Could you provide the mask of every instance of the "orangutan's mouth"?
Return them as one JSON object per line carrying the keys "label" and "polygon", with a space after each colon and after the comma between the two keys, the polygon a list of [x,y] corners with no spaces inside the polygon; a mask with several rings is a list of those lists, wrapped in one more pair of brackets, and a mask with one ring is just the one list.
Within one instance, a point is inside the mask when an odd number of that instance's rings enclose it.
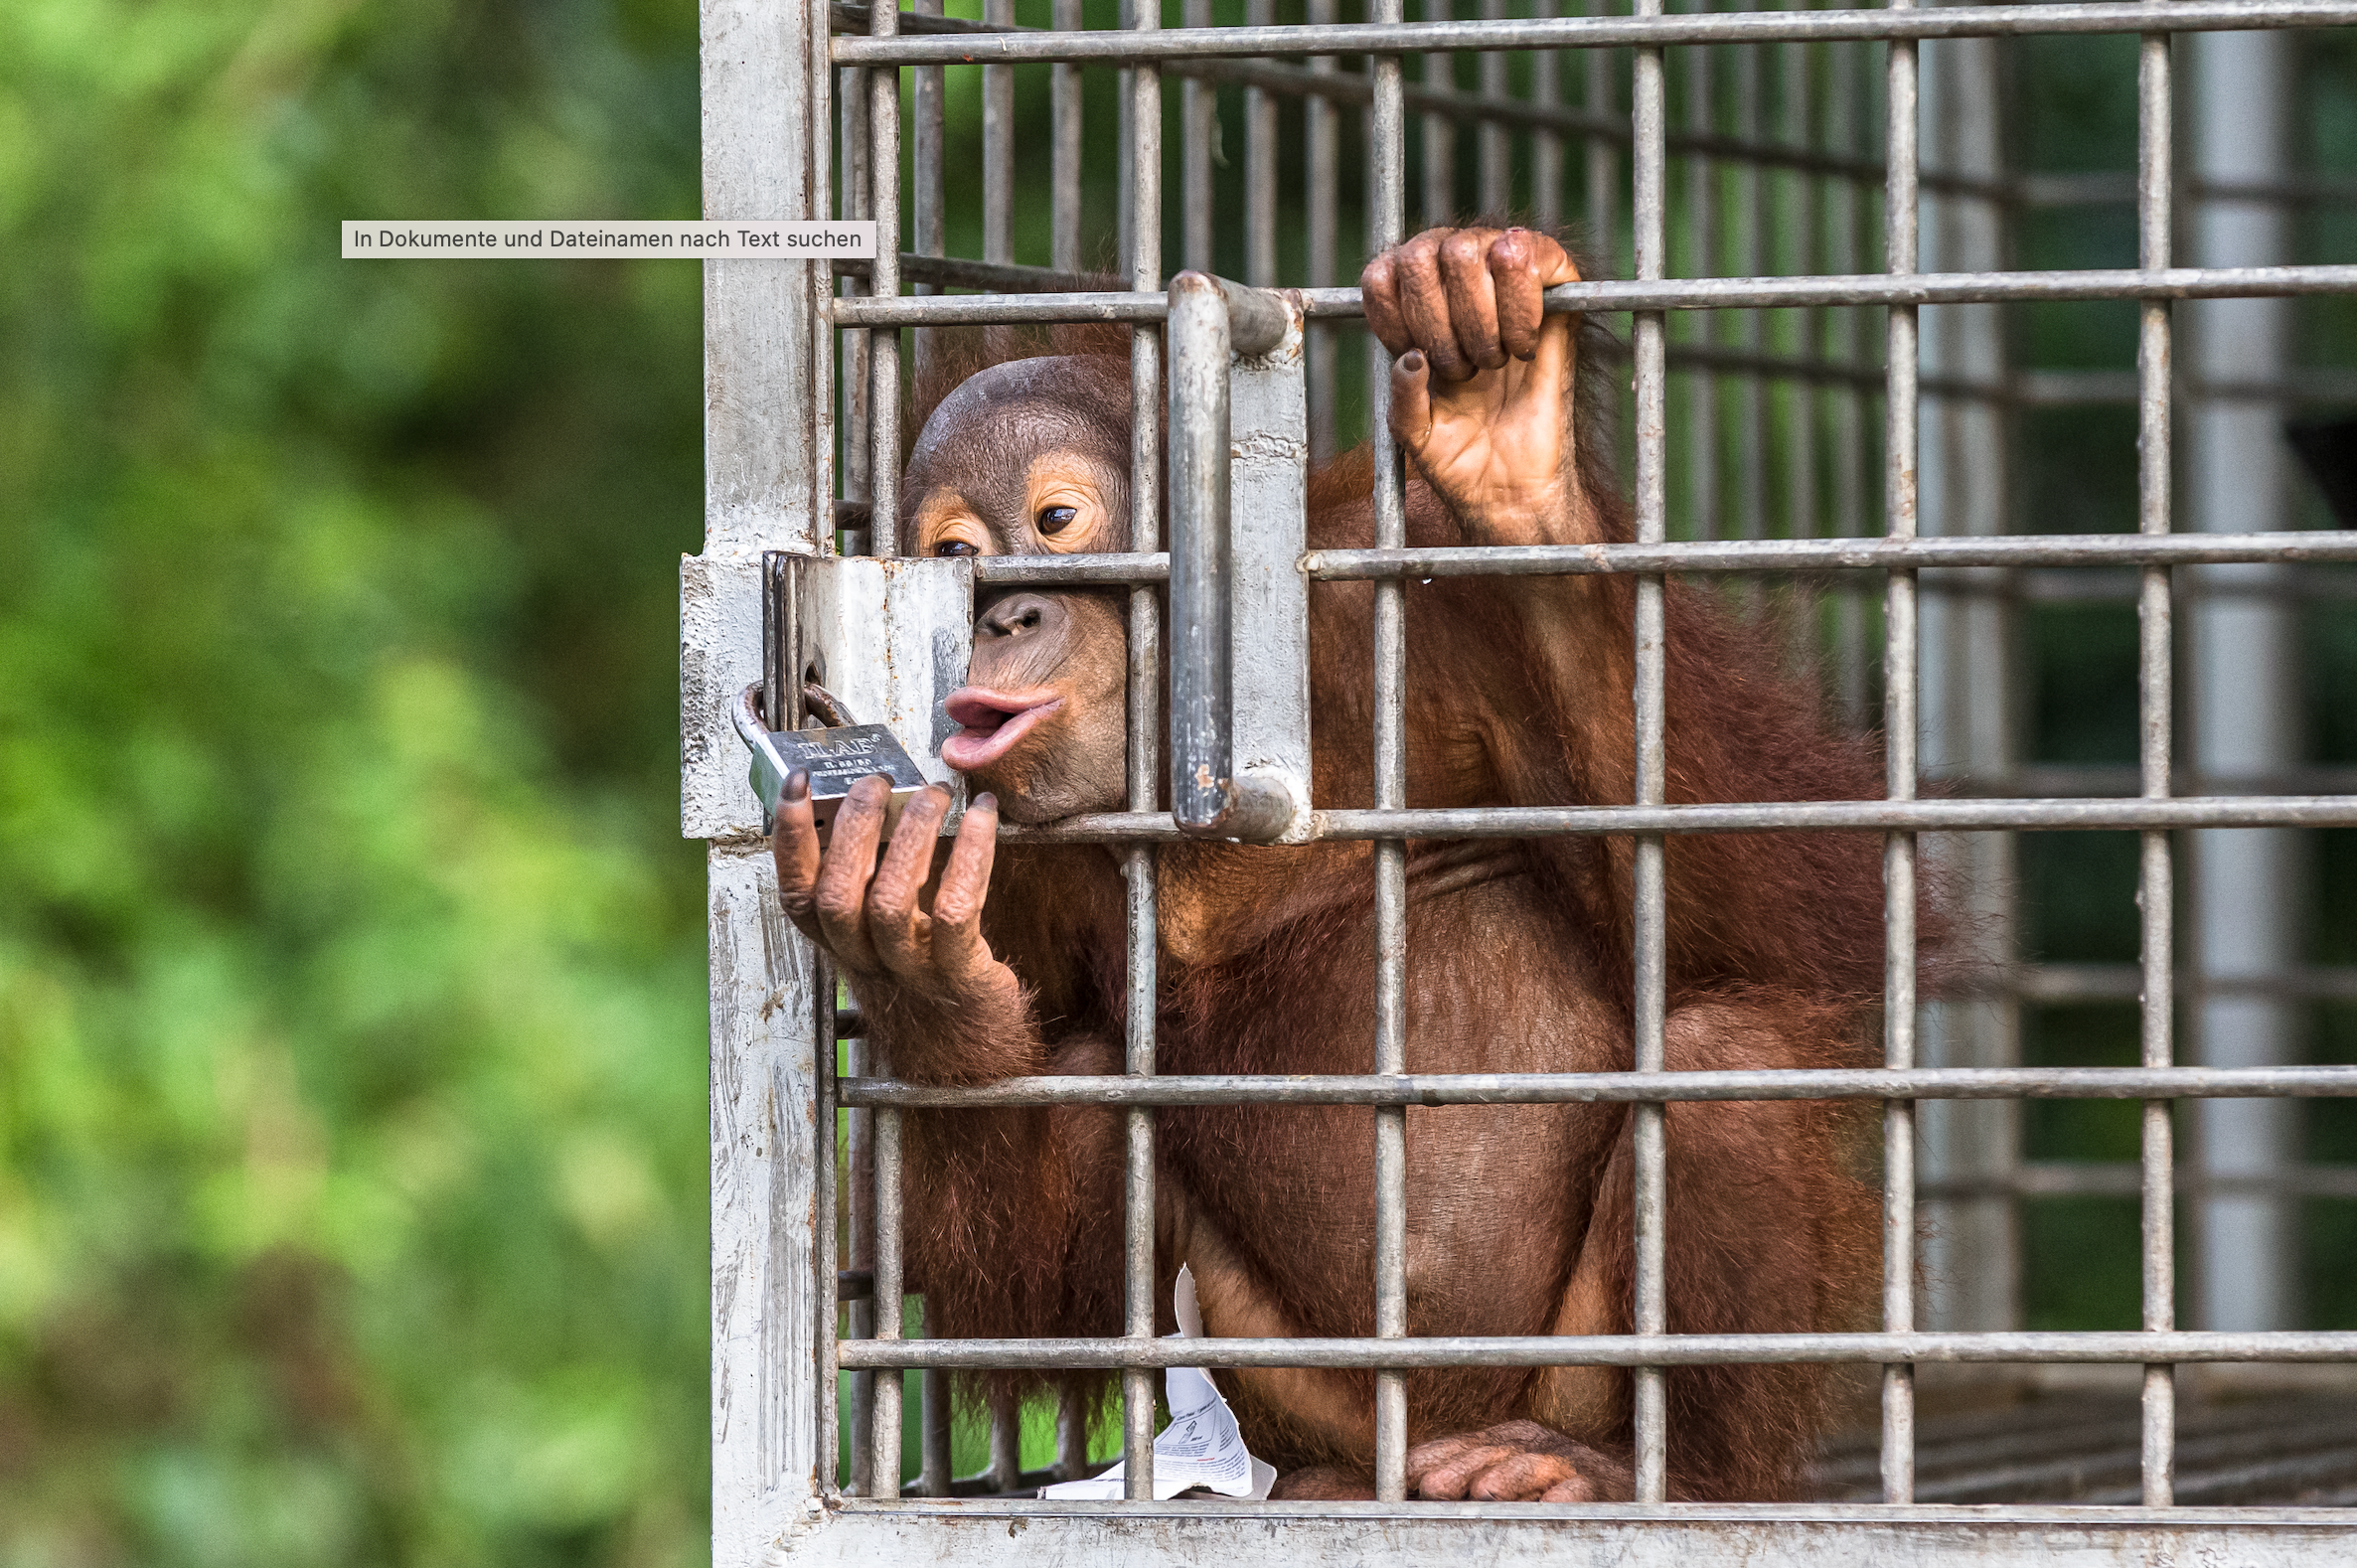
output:
{"label": "orangutan's mouth", "polygon": [[1062,706],[1061,699],[1041,690],[1023,694],[1010,694],[969,686],[953,694],[944,705],[947,715],[962,726],[958,733],[944,741],[940,754],[943,761],[960,772],[972,772],[1001,758],[1048,714]]}

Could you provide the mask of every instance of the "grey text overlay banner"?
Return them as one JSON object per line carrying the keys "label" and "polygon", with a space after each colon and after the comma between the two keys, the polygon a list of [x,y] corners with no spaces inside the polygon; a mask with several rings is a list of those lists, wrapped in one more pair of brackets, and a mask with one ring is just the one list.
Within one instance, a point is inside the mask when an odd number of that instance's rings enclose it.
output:
{"label": "grey text overlay banner", "polygon": [[347,259],[417,258],[708,258],[755,259],[873,258],[876,244],[874,222],[720,221],[344,221],[341,225],[341,256]]}

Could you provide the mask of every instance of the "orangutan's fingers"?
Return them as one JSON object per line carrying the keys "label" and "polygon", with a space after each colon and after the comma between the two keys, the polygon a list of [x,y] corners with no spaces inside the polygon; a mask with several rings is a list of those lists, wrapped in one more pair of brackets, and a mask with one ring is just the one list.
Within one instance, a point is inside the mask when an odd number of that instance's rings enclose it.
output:
{"label": "orangutan's fingers", "polygon": [[1397,356],[1413,346],[1398,304],[1398,275],[1393,251],[1386,250],[1369,261],[1362,271],[1360,282],[1362,307],[1369,330],[1391,355]]}
{"label": "orangutan's fingers", "polygon": [[1454,232],[1440,245],[1440,271],[1454,336],[1465,357],[1482,371],[1503,368],[1507,357],[1499,341],[1498,302],[1488,257],[1493,231],[1468,229]]}
{"label": "orangutan's fingers", "polygon": [[1547,1490],[1576,1477],[1577,1472],[1566,1459],[1550,1454],[1519,1453],[1490,1467],[1472,1479],[1465,1491],[1470,1499],[1522,1501],[1539,1499]]}
{"label": "orangutan's fingers", "polygon": [[940,824],[951,802],[948,790],[932,785],[906,803],[868,890],[866,920],[869,937],[885,967],[906,979],[926,978],[932,964],[928,920],[920,906],[920,893],[929,876]]}
{"label": "orangutan's fingers", "polygon": [[986,898],[995,856],[998,809],[995,795],[985,791],[969,804],[938,885],[933,902],[932,929],[935,963],[950,979],[966,979],[992,958],[980,932],[980,917]]}
{"label": "orangutan's fingers", "polygon": [[786,778],[772,833],[772,849],[781,905],[796,928],[815,941],[821,937],[816,915],[815,890],[822,857],[814,825],[807,770],[795,769]]}
{"label": "orangutan's fingers", "polygon": [[1599,1500],[1595,1486],[1583,1475],[1576,1474],[1545,1489],[1537,1500],[1550,1503],[1584,1503]]}
{"label": "orangutan's fingers", "polygon": [[1477,367],[1464,356],[1450,318],[1449,300],[1440,270],[1439,252],[1443,235],[1439,232],[1422,235],[1406,242],[1396,251],[1399,274],[1399,306],[1414,347],[1422,350],[1443,383],[1463,382],[1476,374]]}
{"label": "orangutan's fingers", "polygon": [[1421,353],[1411,350],[1393,363],[1390,382],[1389,424],[1395,439],[1407,450],[1419,451],[1430,436],[1432,424],[1429,364]]}
{"label": "orangutan's fingers", "polygon": [[1433,1500],[1453,1500],[1468,1497],[1468,1487],[1480,1476],[1495,1465],[1514,1457],[1516,1450],[1469,1439],[1465,1448],[1436,1464],[1427,1464],[1412,1482],[1417,1495]]}
{"label": "orangutan's fingers", "polygon": [[877,959],[868,936],[865,919],[866,892],[875,863],[876,848],[890,791],[888,781],[873,775],[855,782],[838,812],[817,885],[815,903],[824,944],[848,970],[870,971],[877,967]]}
{"label": "orangutan's fingers", "polygon": [[1488,248],[1487,269],[1493,279],[1497,324],[1504,352],[1528,362],[1537,353],[1543,316],[1543,290],[1556,283],[1578,281],[1578,270],[1563,247],[1548,235],[1524,229],[1511,229],[1496,236]]}

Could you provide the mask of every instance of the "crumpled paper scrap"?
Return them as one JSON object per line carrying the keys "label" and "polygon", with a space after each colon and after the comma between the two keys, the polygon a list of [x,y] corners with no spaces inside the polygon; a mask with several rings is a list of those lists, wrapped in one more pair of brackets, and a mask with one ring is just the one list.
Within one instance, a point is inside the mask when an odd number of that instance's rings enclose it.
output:
{"label": "crumpled paper scrap", "polygon": [[[1171,1423],[1155,1438],[1152,1492],[1158,1501],[1197,1488],[1231,1497],[1265,1500],[1277,1477],[1273,1468],[1248,1452],[1231,1409],[1203,1368],[1173,1367],[1166,1370],[1166,1396],[1173,1413]],[[1062,1500],[1121,1499],[1125,1494],[1125,1464],[1119,1463],[1095,1478],[1050,1485],[1040,1490],[1042,1498]],[[1175,1291],[1175,1313],[1179,1327],[1177,1339],[1203,1336],[1191,1271],[1182,1264]]]}

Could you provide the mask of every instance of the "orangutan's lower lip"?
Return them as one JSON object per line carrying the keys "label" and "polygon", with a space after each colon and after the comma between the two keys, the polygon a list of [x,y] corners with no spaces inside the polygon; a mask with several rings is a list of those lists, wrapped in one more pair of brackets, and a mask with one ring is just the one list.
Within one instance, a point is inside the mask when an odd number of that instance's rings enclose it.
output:
{"label": "orangutan's lower lip", "polygon": [[960,771],[971,771],[986,766],[1004,755],[1046,715],[1061,706],[1061,700],[1053,700],[1010,713],[1001,708],[988,710],[1001,715],[996,723],[975,722],[986,717],[982,711],[963,711],[953,700],[950,716],[959,718],[964,728],[943,742],[940,755],[945,764]]}

